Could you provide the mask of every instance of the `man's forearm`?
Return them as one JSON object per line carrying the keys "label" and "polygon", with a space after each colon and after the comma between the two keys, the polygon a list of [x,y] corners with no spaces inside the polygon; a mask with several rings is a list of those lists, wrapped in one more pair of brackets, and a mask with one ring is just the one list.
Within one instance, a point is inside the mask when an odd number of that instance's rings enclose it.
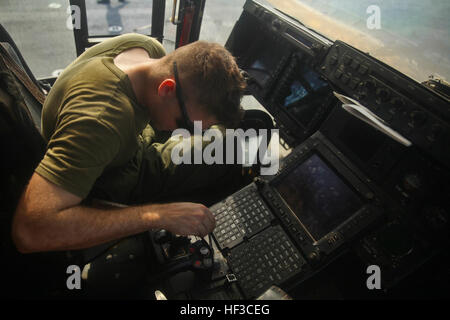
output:
{"label": "man's forearm", "polygon": [[95,208],[77,205],[57,212],[42,214],[35,214],[33,218],[28,219],[26,223],[22,223],[19,230],[13,226],[13,236],[18,249],[24,253],[29,252],[67,250],[83,249],[104,243],[110,241],[146,231],[147,230],[161,227],[157,222],[161,222],[156,211],[159,205],[152,205],[138,206],[123,208]]}
{"label": "man's forearm", "polygon": [[71,250],[86,248],[149,230],[163,228],[180,235],[195,235],[204,236],[213,230],[215,226],[214,217],[207,207],[201,204],[185,202],[161,204],[154,204],[121,208],[111,208],[105,209],[88,207],[79,205],[81,198],[71,194],[41,177],[34,173],[20,200],[13,218],[12,235],[15,245],[20,252],[24,253],[44,251]]}

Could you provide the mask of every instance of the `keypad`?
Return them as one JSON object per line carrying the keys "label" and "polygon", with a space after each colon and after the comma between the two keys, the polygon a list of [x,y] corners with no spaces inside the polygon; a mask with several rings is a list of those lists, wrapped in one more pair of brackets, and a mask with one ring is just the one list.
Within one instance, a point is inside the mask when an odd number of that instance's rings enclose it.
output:
{"label": "keypad", "polygon": [[257,191],[256,186],[250,184],[250,186],[237,192],[222,202],[210,208],[216,220],[216,227],[213,234],[221,249],[227,248],[231,248],[242,242],[245,237],[249,238],[269,226],[274,217],[260,196]]}
{"label": "keypad", "polygon": [[246,298],[255,298],[260,295],[272,285],[280,285],[287,280],[301,272],[302,268],[306,261],[288,237],[284,230],[279,226],[273,226],[263,231],[248,241],[241,244],[231,250],[227,259],[232,270],[237,279]]}

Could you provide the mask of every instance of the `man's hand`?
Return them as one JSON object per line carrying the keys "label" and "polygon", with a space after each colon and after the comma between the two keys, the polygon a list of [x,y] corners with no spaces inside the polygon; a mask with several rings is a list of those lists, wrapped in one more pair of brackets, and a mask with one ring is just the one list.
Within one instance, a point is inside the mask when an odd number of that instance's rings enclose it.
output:
{"label": "man's hand", "polygon": [[208,208],[201,204],[185,202],[180,202],[178,203],[160,204],[154,208],[155,212],[158,216],[158,219],[161,227],[177,235],[195,235],[203,237],[212,232],[215,227],[215,219],[214,217]]}

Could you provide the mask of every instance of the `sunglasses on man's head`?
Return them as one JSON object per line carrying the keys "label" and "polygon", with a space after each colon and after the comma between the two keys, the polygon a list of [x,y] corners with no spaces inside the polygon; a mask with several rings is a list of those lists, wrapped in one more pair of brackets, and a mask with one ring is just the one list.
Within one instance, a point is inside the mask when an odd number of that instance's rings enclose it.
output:
{"label": "sunglasses on man's head", "polygon": [[182,91],[178,75],[177,65],[175,61],[173,63],[174,74],[176,85],[176,95],[181,111],[183,117],[183,121],[182,126],[186,129],[190,131],[191,133],[194,132],[194,124],[190,119],[187,113],[187,111],[184,103]]}

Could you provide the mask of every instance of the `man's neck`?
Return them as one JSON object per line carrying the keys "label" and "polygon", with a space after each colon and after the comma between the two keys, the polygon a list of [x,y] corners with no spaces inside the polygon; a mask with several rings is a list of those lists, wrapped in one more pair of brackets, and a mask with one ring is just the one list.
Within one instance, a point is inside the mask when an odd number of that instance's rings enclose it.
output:
{"label": "man's neck", "polygon": [[131,67],[137,64],[139,64],[147,61],[151,59],[148,54],[148,53],[145,49],[136,47],[137,48],[132,48],[122,52],[114,58],[114,62],[116,66],[123,70],[124,72]]}
{"label": "man's neck", "polygon": [[125,73],[127,74],[138,102],[143,105],[145,104],[145,90],[148,85],[149,80],[148,78],[149,74],[149,70],[156,60],[150,58],[146,50],[139,48],[132,48],[121,53],[114,58],[114,64]]}

